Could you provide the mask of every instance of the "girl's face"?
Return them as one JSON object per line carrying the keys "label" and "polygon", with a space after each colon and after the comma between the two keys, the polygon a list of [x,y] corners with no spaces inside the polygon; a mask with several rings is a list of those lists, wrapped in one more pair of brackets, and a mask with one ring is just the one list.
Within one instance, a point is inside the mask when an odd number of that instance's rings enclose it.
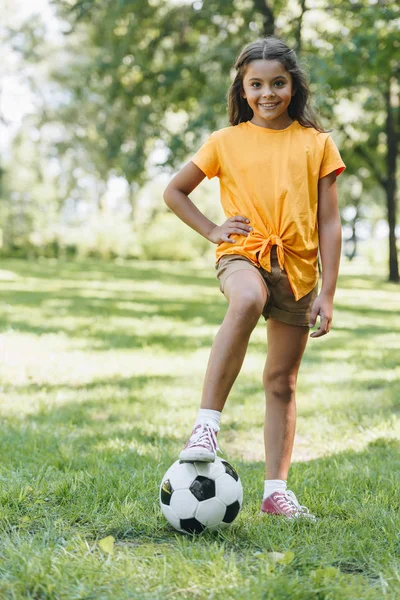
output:
{"label": "girl's face", "polygon": [[260,126],[272,129],[283,129],[289,126],[292,121],[287,110],[294,93],[291,74],[287,72],[280,61],[276,60],[267,60],[261,59],[250,62],[247,67],[243,80],[243,89],[242,95],[247,101],[254,114],[251,122]]}

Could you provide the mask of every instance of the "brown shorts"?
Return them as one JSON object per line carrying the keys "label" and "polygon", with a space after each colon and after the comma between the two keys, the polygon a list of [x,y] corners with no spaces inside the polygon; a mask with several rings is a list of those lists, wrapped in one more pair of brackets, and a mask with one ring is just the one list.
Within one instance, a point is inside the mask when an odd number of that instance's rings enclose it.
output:
{"label": "brown shorts", "polygon": [[240,270],[251,270],[258,273],[267,291],[267,300],[262,314],[266,320],[270,317],[287,324],[303,326],[308,326],[312,306],[314,301],[318,294],[318,282],[311,292],[297,301],[296,301],[293,293],[285,270],[281,270],[278,261],[276,251],[276,245],[271,248],[271,273],[265,271],[262,267],[258,268],[248,259],[240,255],[223,255],[216,265],[217,273],[217,277],[220,282],[220,289],[223,294],[226,280],[233,273]]}

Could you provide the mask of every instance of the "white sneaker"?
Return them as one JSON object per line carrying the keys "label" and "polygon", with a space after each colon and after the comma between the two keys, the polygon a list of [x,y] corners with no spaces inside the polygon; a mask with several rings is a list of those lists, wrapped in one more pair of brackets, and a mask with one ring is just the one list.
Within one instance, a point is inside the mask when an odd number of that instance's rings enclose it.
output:
{"label": "white sneaker", "polygon": [[179,459],[183,462],[214,462],[216,457],[216,452],[220,450],[218,446],[216,437],[218,432],[213,429],[208,423],[203,423],[197,425],[193,430],[191,435],[184,449],[180,452]]}

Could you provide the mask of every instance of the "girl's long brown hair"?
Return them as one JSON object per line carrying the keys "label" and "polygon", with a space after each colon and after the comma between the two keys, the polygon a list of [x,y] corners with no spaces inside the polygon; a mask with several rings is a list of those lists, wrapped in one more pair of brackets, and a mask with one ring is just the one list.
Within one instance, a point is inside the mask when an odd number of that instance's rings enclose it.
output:
{"label": "girl's long brown hair", "polygon": [[298,62],[296,53],[282,41],[273,36],[267,37],[249,44],[241,51],[235,62],[236,76],[228,92],[228,107],[230,124],[234,125],[251,120],[253,112],[246,100],[242,95],[243,89],[243,80],[248,64],[253,61],[262,59],[269,60],[278,60],[292,77],[292,83],[295,93],[288,107],[288,113],[291,118],[298,121],[303,127],[312,127],[321,132],[325,132],[309,104],[310,92],[306,77]]}

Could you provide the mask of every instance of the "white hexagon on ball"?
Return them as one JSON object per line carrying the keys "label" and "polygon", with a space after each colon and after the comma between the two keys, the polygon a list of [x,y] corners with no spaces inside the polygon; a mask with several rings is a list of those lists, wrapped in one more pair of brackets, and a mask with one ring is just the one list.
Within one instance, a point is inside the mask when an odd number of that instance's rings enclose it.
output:
{"label": "white hexagon on ball", "polygon": [[182,463],[180,464],[178,460],[171,468],[169,475],[169,479],[173,490],[186,489],[188,488],[197,476],[197,472],[193,464],[189,463]]}
{"label": "white hexagon on ball", "polygon": [[199,475],[214,479],[218,478],[221,475],[225,473],[225,468],[220,458],[218,456],[214,463],[199,463],[201,462],[194,463],[196,469]]}
{"label": "white hexagon on ball", "polygon": [[238,500],[239,488],[241,487],[239,483],[231,476],[226,473],[217,478],[216,483],[216,494],[217,498],[221,500],[227,506]]}
{"label": "white hexagon on ball", "polygon": [[226,507],[218,498],[214,497],[200,502],[196,514],[196,518],[204,525],[208,527],[213,527],[219,525],[224,517],[226,511]]}
{"label": "white hexagon on ball", "polygon": [[170,508],[173,514],[180,519],[188,519],[194,517],[199,503],[197,499],[193,495],[190,490],[186,489],[176,490],[172,493],[170,504]]}

